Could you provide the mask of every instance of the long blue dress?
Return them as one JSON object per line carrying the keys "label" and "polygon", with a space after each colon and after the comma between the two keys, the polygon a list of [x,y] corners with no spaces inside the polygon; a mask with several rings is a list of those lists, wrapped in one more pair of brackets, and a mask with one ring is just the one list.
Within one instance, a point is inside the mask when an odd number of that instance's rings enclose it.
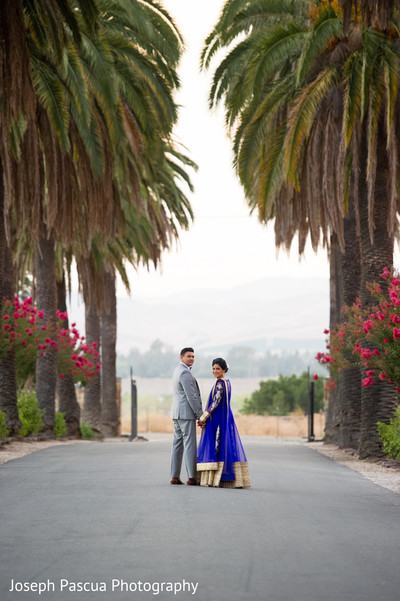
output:
{"label": "long blue dress", "polygon": [[198,477],[202,486],[241,488],[250,487],[250,481],[247,460],[230,406],[231,392],[231,384],[227,378],[217,380],[210,393],[206,411],[210,414],[206,421],[206,425],[202,432],[198,448],[197,463]]}

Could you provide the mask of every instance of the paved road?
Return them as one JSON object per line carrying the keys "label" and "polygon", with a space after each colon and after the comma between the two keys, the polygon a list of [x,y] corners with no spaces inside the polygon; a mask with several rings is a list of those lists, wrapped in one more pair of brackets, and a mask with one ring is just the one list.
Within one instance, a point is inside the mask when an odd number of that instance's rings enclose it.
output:
{"label": "paved road", "polygon": [[[146,443],[105,443],[75,444],[52,447],[0,466],[0,601],[12,601],[42,599],[56,601],[194,600],[203,601],[400,601],[400,496],[376,485],[308,448],[294,444],[271,444],[260,438],[244,438],[253,485],[249,490],[214,489],[168,485],[170,440],[156,437]],[[95,592],[78,592],[80,582],[107,590]],[[17,588],[26,582],[30,590],[23,592],[9,591],[13,581]],[[45,592],[39,592],[32,583],[40,583]]]}

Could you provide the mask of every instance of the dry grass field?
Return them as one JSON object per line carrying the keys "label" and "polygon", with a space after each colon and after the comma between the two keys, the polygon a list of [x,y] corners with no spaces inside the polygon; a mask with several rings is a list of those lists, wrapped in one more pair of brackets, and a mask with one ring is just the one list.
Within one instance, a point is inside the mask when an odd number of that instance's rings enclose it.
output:
{"label": "dry grass field", "polygon": [[[286,416],[235,415],[235,419],[240,435],[250,435],[284,437],[306,437],[308,434],[308,417],[301,412]],[[173,433],[173,425],[170,417],[162,414],[154,413],[141,413],[138,417],[138,433],[152,432]],[[322,414],[315,414],[314,419],[314,433],[316,438],[322,438],[325,425],[325,416]],[[131,424],[129,415],[122,415],[121,420],[121,431],[123,434],[130,433]]]}

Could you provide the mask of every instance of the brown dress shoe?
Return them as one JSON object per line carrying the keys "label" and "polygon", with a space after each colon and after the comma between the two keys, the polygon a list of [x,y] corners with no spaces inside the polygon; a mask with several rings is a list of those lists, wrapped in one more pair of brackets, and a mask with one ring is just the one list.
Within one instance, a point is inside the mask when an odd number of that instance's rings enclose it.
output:
{"label": "brown dress shoe", "polygon": [[170,482],[170,484],[175,485],[183,485],[183,482],[179,479],[181,478],[172,478]]}
{"label": "brown dress shoe", "polygon": [[199,485],[199,481],[195,478],[190,478],[187,480],[187,484],[190,485],[195,486]]}

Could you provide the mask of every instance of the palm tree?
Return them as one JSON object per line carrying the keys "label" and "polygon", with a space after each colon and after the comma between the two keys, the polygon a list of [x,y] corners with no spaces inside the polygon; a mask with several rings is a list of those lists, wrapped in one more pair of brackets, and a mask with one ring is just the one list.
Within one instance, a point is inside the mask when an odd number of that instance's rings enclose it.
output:
{"label": "palm tree", "polygon": [[[15,365],[15,353],[11,350],[4,356],[0,357],[0,410],[4,412],[6,416],[6,427],[12,435],[17,434],[21,426],[18,414],[17,403],[17,395]],[[12,256],[6,234],[4,220],[0,220],[0,310],[2,315],[4,299],[11,299],[14,291],[13,265]],[[3,214],[4,208],[4,188],[0,184],[0,214]],[[2,163],[0,158],[0,175],[2,172]]]}
{"label": "palm tree", "polygon": [[[11,300],[15,291],[11,268],[10,219],[14,216],[21,228],[26,218],[26,211],[40,199],[42,192],[40,184],[40,172],[38,164],[39,146],[36,124],[37,98],[32,76],[29,44],[30,34],[34,37],[39,48],[43,49],[52,44],[59,63],[62,59],[63,50],[66,40],[66,23],[74,38],[76,43],[80,44],[80,33],[76,17],[75,5],[79,7],[88,30],[93,31],[98,13],[94,0],[77,1],[76,5],[69,0],[39,0],[33,4],[27,0],[0,3],[0,90],[2,98],[0,110],[0,130],[1,222],[6,224],[6,228],[0,227],[0,238],[2,262],[0,270],[0,304],[5,297]],[[0,406],[6,410],[8,427],[14,433],[20,429],[16,403],[15,371],[11,354],[0,362]],[[19,202],[15,212],[14,203],[17,198]]]}
{"label": "palm tree", "polygon": [[[81,436],[80,427],[80,422],[81,410],[77,399],[74,380],[71,373],[65,373],[63,379],[58,379],[57,388],[57,394],[59,403],[58,408],[60,412],[64,413],[64,417],[66,422],[68,436],[79,438]],[[66,285],[64,269],[61,267],[61,276],[59,275],[57,279],[57,306],[60,312],[67,314],[66,293]],[[63,328],[69,330],[69,318],[63,320]]]}
{"label": "palm tree", "polygon": [[[232,0],[225,5],[221,20],[207,40],[202,59],[204,67],[208,65],[216,49],[242,32],[243,36],[217,68],[211,93],[212,105],[224,98],[228,125],[235,130],[234,147],[237,170],[251,207],[257,207],[261,221],[275,218],[276,243],[290,245],[295,233],[299,232],[299,247],[302,252],[308,232],[315,249],[321,239],[327,242],[330,231],[336,232],[341,248],[347,255],[354,246],[345,241],[345,232],[351,230],[349,218],[342,219],[348,213],[349,199],[354,199],[356,225],[360,232],[359,247],[361,269],[360,287],[364,290],[366,281],[378,276],[385,264],[391,265],[398,198],[396,188],[398,161],[396,131],[398,92],[399,53],[393,39],[397,37],[393,30],[390,35],[352,23],[347,37],[343,34],[342,21],[332,6],[315,10],[307,16],[290,14],[290,2],[256,2],[247,8],[243,2]],[[361,456],[380,454],[380,448],[376,426],[376,420],[386,421],[395,409],[395,394],[390,390],[388,395],[372,404],[370,399],[363,404],[360,451]],[[354,445],[357,435],[359,407],[353,407],[349,396],[341,395],[342,444]],[[350,278],[342,279],[342,299],[349,298],[344,288],[348,280],[357,282],[357,262],[353,260]],[[279,12],[280,25],[270,24]],[[368,412],[373,410],[373,417],[367,418]]]}
{"label": "palm tree", "polygon": [[[124,222],[126,209],[133,202],[140,206],[158,232],[165,229],[168,219],[160,220],[159,204],[164,201],[161,181],[156,186],[151,183],[162,165],[170,160],[165,155],[170,146],[167,142],[177,114],[171,92],[178,83],[174,68],[180,53],[180,41],[172,22],[168,23],[166,12],[151,3],[136,3],[129,8],[124,2],[115,2],[110,15],[108,3],[98,3],[102,11],[97,34],[88,30],[79,19],[81,45],[78,52],[73,39],[64,47],[63,62],[59,64],[53,48],[40,48],[33,39],[30,46],[34,81],[38,96],[39,132],[43,154],[37,158],[44,178],[38,184],[47,190],[38,204],[31,206],[32,235],[39,235],[40,259],[45,266],[54,263],[54,244],[45,244],[53,236],[66,247],[74,243],[74,252],[87,255],[91,240],[97,231],[107,240],[116,235],[120,223]],[[38,361],[42,384],[38,384],[39,404],[50,414],[54,405],[55,365],[40,371],[40,364],[50,359],[46,355]],[[153,190],[147,206],[142,191],[149,187]],[[38,289],[48,281],[38,279]],[[44,219],[47,230],[39,230]],[[65,210],[68,197],[68,211]]]}
{"label": "palm tree", "polygon": [[137,210],[134,206],[127,208],[119,237],[108,240],[106,247],[101,245],[97,236],[93,239],[90,257],[84,256],[77,259],[78,271],[86,309],[86,335],[88,343],[101,339],[102,367],[102,376],[86,384],[83,419],[90,424],[98,437],[116,435],[119,423],[116,401],[116,304],[115,271],[118,273],[128,292],[130,292],[129,282],[124,264],[128,262],[136,267],[141,263],[148,265],[151,261],[156,268],[160,261],[163,250],[168,249],[173,239],[178,237],[179,228],[187,229],[193,214],[189,203],[178,182],[184,182],[190,190],[194,190],[185,168],[187,165],[195,170],[196,166],[182,151],[169,144],[167,157],[159,165],[158,176],[148,191],[147,210],[146,214]]}

